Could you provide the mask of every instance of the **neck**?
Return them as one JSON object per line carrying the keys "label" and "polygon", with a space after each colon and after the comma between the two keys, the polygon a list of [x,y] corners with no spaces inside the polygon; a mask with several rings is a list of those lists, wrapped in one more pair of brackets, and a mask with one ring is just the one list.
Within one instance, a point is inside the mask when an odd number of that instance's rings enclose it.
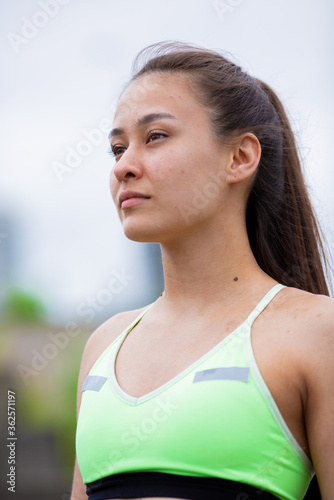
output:
{"label": "neck", "polygon": [[162,245],[162,254],[165,284],[164,298],[172,308],[188,308],[200,310],[208,305],[208,303],[231,304],[237,299],[252,292],[261,293],[275,284],[275,280],[271,278],[259,267],[251,250],[247,234],[246,227],[241,231],[229,231],[228,235],[222,231],[221,236],[212,238],[202,233],[170,245]]}

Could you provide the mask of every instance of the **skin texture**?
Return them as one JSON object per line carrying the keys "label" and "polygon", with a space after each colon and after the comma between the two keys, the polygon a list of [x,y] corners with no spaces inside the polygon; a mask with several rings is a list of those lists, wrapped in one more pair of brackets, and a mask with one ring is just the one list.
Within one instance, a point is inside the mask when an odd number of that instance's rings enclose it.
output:
{"label": "skin texture", "polygon": [[[263,296],[276,282],[259,268],[250,248],[245,223],[245,211],[247,195],[260,158],[261,148],[255,136],[250,133],[243,134],[231,144],[223,146],[212,135],[208,113],[196,100],[185,77],[177,75],[151,75],[141,77],[130,85],[121,98],[115,116],[111,146],[116,156],[110,179],[111,192],[126,236],[135,241],[160,242],[164,267],[165,291],[122,344],[116,362],[116,373],[120,387],[130,395],[139,397],[159,387],[186,368],[219,342],[243,321]],[[252,341],[255,357],[263,377],[290,431],[313,462],[318,478],[323,500],[331,500],[334,489],[334,434],[332,422],[334,411],[334,368],[334,300],[288,287],[281,290],[253,324]],[[137,310],[116,315],[96,330],[89,339],[84,352],[78,386],[78,411],[80,406],[82,383],[97,358],[141,311]],[[71,500],[87,499],[78,467],[76,466]],[[147,197],[120,205],[119,195],[128,189]],[[166,113],[173,116],[151,120],[147,115]]]}

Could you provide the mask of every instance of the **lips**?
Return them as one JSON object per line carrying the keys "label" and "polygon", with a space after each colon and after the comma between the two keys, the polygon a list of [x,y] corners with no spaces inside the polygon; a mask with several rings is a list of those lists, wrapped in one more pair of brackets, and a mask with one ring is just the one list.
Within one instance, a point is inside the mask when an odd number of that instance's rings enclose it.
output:
{"label": "lips", "polygon": [[137,204],[142,202],[146,199],[147,199],[151,198],[143,194],[138,192],[127,190],[122,192],[121,193],[119,197],[119,203],[122,209],[123,208],[129,208],[129,207]]}

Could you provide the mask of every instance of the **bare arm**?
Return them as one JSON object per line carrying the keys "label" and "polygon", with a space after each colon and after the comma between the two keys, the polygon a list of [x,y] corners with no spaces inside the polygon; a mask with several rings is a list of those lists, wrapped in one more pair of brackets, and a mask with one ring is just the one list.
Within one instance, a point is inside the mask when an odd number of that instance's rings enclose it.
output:
{"label": "bare arm", "polygon": [[317,329],[313,333],[310,344],[311,348],[309,352],[305,375],[307,394],[305,413],[305,421],[310,449],[313,462],[318,479],[322,500],[332,500],[334,492],[334,299],[322,297],[316,309]]}
{"label": "bare arm", "polygon": [[[89,338],[84,350],[79,375],[78,385],[77,392],[77,416],[78,416],[81,403],[81,396],[82,392],[81,389],[84,381],[86,377],[89,372],[91,363],[91,352],[90,346],[94,345],[94,339],[95,331],[90,338]],[[75,461],[75,465],[73,483],[72,487],[71,500],[87,500],[86,489],[81,474],[78,464],[77,459]]]}
{"label": "bare arm", "polygon": [[82,477],[78,466],[77,459],[75,463],[74,476],[73,483],[72,487],[71,500],[87,500],[86,489],[85,485],[83,483]]}
{"label": "bare arm", "polygon": [[[138,315],[143,309],[118,314],[108,320],[95,331],[89,338],[86,344],[83,355],[80,369],[77,394],[77,414],[78,416],[81,403],[81,397],[82,393],[81,389],[84,381],[96,360],[102,353]],[[74,476],[71,496],[71,500],[87,500],[86,489],[80,471],[77,460],[76,460],[74,472]]]}

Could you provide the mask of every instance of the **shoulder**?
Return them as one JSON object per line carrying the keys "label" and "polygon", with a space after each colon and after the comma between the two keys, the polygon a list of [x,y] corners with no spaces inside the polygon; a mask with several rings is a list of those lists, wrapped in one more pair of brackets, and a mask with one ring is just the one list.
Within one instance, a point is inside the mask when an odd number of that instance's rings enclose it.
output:
{"label": "shoulder", "polygon": [[298,379],[302,378],[305,382],[312,370],[323,370],[329,362],[328,351],[334,356],[334,299],[323,295],[314,294],[291,287],[285,287],[275,297],[272,304],[260,314],[259,319],[255,325],[255,330],[252,335],[254,343],[257,343],[264,355],[269,357],[274,353],[280,364],[284,364],[289,373],[295,372]]}
{"label": "shoulder", "polygon": [[134,320],[147,308],[145,307],[138,309],[129,311],[121,312],[108,319],[93,332],[88,339],[84,349],[82,361],[82,367],[89,372],[95,361],[103,352],[125,329],[129,327]]}
{"label": "shoulder", "polygon": [[319,334],[321,332],[324,334],[334,328],[334,299],[325,295],[315,294],[291,287],[286,287],[278,302],[278,308],[282,313],[284,312],[289,320],[294,320],[299,323],[304,323],[305,334],[310,335],[316,330]]}
{"label": "shoulder", "polygon": [[282,326],[277,332],[281,331],[283,340],[286,345],[290,344],[294,344],[294,351],[305,365],[307,360],[308,372],[314,364],[320,372],[329,362],[334,366],[332,361],[328,357],[329,352],[334,356],[334,299],[330,297],[311,293],[291,287],[286,287],[281,295],[278,299],[276,308],[277,318]]}
{"label": "shoulder", "polygon": [[295,326],[294,330],[300,329],[300,334],[311,341],[314,339],[319,339],[319,335],[326,336],[334,333],[334,299],[325,295],[315,294],[291,287],[286,287],[278,294],[275,306],[275,312],[281,320],[285,318],[286,322]]}
{"label": "shoulder", "polygon": [[134,310],[119,313],[110,318],[101,325],[91,334],[86,343],[81,362],[78,386],[78,402],[80,405],[80,394],[82,385],[85,379],[95,362],[104,351],[125,329],[129,327],[134,320],[146,309],[147,306],[142,308]]}

